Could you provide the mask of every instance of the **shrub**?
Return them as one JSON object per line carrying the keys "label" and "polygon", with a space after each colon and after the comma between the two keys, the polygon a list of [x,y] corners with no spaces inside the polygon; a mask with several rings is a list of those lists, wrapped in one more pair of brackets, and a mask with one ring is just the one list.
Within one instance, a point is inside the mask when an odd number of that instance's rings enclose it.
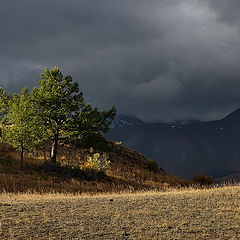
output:
{"label": "shrub", "polygon": [[150,160],[148,163],[147,168],[148,170],[155,173],[159,172],[159,167],[157,162],[153,160]]}
{"label": "shrub", "polygon": [[214,178],[212,176],[208,176],[204,174],[198,176],[195,176],[193,179],[194,183],[197,184],[202,185],[200,186],[207,185],[211,185],[215,183]]}
{"label": "shrub", "polygon": [[110,162],[106,153],[104,153],[101,155],[100,153],[96,153],[92,156],[88,157],[88,159],[86,163],[82,166],[82,169],[88,170],[86,169],[92,169],[96,171],[98,171],[105,172],[105,171],[109,166]]}

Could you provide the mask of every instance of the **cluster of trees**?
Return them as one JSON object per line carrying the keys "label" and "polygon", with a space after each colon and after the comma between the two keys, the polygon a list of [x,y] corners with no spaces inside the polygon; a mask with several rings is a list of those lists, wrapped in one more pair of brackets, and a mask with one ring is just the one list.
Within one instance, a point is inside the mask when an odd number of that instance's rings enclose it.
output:
{"label": "cluster of trees", "polygon": [[85,103],[82,92],[80,91],[78,82],[74,82],[71,76],[64,76],[58,67],[51,69],[46,68],[39,82],[39,87],[34,87],[31,92],[27,87],[22,89],[21,94],[15,94],[12,96],[0,87],[0,113],[1,135],[1,140],[12,145],[20,150],[21,160],[21,166],[23,166],[23,155],[26,150],[30,151],[34,149],[41,148],[46,142],[51,142],[51,149],[50,158],[52,162],[56,162],[57,151],[58,145],[61,140],[75,143],[91,134],[102,131],[106,132],[109,128],[116,114],[116,108],[114,107],[107,111],[99,110],[98,107],[93,108],[90,104]]}

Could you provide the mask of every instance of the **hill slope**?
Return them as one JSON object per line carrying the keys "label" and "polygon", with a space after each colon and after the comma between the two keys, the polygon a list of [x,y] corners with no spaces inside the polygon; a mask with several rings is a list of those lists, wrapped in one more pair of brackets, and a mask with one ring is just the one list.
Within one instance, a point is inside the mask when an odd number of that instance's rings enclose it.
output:
{"label": "hill slope", "polygon": [[220,120],[205,122],[194,122],[186,124],[147,123],[143,123],[138,126],[132,126],[112,129],[107,133],[107,137],[116,141],[123,141],[123,144],[135,150],[140,152],[148,157],[157,161],[162,168],[174,175],[191,178],[196,174],[200,174],[204,173],[216,177],[221,177],[232,174],[240,173],[240,109]]}
{"label": "hill slope", "polygon": [[[20,164],[16,152],[9,146],[4,144],[0,144],[0,191],[4,190],[8,192],[24,192],[29,191],[36,192],[96,192],[109,192],[132,191],[146,189],[160,189],[170,186],[183,185],[188,183],[181,179],[172,176],[157,166],[155,162],[149,160],[142,155],[134,151],[114,142],[108,141],[104,151],[107,152],[110,162],[110,167],[106,172],[106,176],[97,172],[89,170],[82,170],[78,168],[86,163],[87,159],[91,154],[89,149],[80,149],[65,145],[59,146],[58,165],[52,165],[45,161],[48,157],[48,152],[40,151],[25,157],[24,164],[24,168],[20,170]],[[95,151],[100,152],[97,149]]]}

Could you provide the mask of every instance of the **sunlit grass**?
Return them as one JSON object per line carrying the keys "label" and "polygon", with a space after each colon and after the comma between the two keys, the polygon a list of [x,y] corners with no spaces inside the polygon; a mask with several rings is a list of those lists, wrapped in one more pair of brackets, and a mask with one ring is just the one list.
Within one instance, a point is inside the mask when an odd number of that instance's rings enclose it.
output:
{"label": "sunlit grass", "polygon": [[75,195],[71,194],[20,194],[4,193],[0,195],[1,226],[0,235],[0,239],[116,239],[231,239],[240,239],[240,185],[230,186],[217,187],[206,189],[195,189],[191,188],[179,189],[169,189],[164,192],[159,192],[155,191],[132,193],[126,192],[119,194],[114,193],[110,194],[99,194],[92,196],[88,194]]}

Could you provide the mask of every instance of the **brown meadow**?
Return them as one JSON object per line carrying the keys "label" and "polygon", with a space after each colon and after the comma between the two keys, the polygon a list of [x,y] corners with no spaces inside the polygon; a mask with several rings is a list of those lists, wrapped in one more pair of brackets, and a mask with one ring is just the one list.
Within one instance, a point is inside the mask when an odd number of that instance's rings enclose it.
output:
{"label": "brown meadow", "polygon": [[145,192],[130,194],[104,194],[92,196],[88,195],[52,194],[24,194],[2,193],[0,196],[0,239],[80,239],[84,240],[99,239],[180,239],[240,239],[240,185],[236,186],[227,186],[219,188],[205,189],[191,189],[179,190],[173,189],[166,192]]}

